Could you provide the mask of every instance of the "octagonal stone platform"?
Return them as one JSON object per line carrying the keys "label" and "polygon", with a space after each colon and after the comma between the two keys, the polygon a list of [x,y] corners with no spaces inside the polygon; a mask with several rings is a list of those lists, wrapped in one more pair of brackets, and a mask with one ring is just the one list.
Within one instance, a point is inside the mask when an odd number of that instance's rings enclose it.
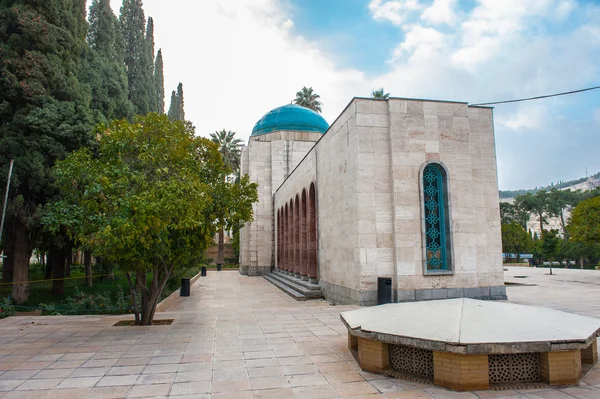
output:
{"label": "octagonal stone platform", "polygon": [[364,371],[383,373],[393,371],[431,379],[436,384],[456,390],[489,389],[491,384],[534,382],[545,382],[551,385],[563,385],[576,384],[581,376],[582,363],[597,363],[597,336],[600,331],[600,320],[545,308],[506,303],[461,298],[424,302],[389,304],[341,313],[341,319],[348,329],[349,348],[357,352],[359,364]]}

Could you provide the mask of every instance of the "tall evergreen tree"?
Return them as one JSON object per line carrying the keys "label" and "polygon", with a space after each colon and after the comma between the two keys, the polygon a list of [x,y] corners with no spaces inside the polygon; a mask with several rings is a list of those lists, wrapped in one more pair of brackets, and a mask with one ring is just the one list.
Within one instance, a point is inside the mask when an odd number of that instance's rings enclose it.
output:
{"label": "tall evergreen tree", "polygon": [[155,56],[154,55],[155,48],[154,35],[154,25],[153,18],[149,16],[147,24],[145,37],[147,49],[146,50],[146,59],[145,63],[149,69],[148,72],[151,78],[152,90],[149,94],[152,98],[149,98],[151,112],[159,112],[158,107],[155,91],[156,91],[156,85],[154,79],[155,70],[154,67]]}
{"label": "tall evergreen tree", "polygon": [[172,92],[171,101],[168,113],[168,117],[172,120],[178,120],[185,121],[184,101],[183,92],[183,87],[182,83],[179,83],[177,90]]}
{"label": "tall evergreen tree", "polygon": [[179,114],[179,120],[185,121],[184,100],[183,90],[183,86],[181,82],[180,82],[177,89],[178,110]]}
{"label": "tall evergreen tree", "polygon": [[165,114],[165,100],[164,83],[163,60],[162,51],[163,50],[159,49],[155,62],[154,69],[154,81],[156,97],[157,109],[158,114]]}
{"label": "tall evergreen tree", "polygon": [[129,97],[136,109],[136,113],[143,115],[153,111],[154,93],[154,87],[152,83],[152,68],[151,64],[152,57],[148,57],[149,50],[145,35],[145,26],[146,22],[142,5],[142,0],[123,0],[120,17],[120,22],[124,39],[124,57],[127,68],[127,74],[129,86]]}
{"label": "tall evergreen tree", "polygon": [[39,211],[55,192],[49,170],[56,160],[63,158],[71,151],[92,143],[91,126],[92,122],[88,102],[90,95],[80,84],[78,78],[81,58],[87,47],[86,40],[85,0],[3,0],[0,5],[0,102],[0,186],[5,187],[6,171],[10,159],[15,159],[11,186],[9,212],[10,226],[6,226],[11,244],[5,248],[14,269],[13,279],[12,296],[17,303],[22,304],[27,300],[29,291],[29,259],[40,231]]}
{"label": "tall evergreen tree", "polygon": [[128,98],[128,86],[126,70],[124,62],[124,47],[123,38],[119,23],[110,6],[110,0],[93,0],[90,9],[88,40],[90,50],[86,59],[86,66],[83,70],[81,80],[89,85],[92,93],[91,108],[99,114],[96,118],[103,122],[115,119],[132,118],[134,113],[133,105]]}
{"label": "tall evergreen tree", "polygon": [[176,91],[172,91],[172,92],[169,109],[167,114],[170,120],[177,120],[178,118],[178,109],[177,111],[178,103]]}

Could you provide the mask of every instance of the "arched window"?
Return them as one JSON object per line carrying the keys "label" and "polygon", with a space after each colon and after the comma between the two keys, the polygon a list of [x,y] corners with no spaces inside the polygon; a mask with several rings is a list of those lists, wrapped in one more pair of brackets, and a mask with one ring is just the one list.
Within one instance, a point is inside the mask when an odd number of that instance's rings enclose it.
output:
{"label": "arched window", "polygon": [[423,180],[422,184],[423,196],[424,219],[425,269],[425,273],[431,273],[431,274],[448,272],[452,272],[450,233],[449,229],[450,225],[448,203],[447,180],[445,169],[439,164],[431,163],[426,166],[423,171]]}

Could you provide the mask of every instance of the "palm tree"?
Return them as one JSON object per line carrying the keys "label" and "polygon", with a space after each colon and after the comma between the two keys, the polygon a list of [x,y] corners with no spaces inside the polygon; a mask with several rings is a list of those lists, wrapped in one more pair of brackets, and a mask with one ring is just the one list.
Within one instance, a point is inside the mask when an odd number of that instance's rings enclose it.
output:
{"label": "palm tree", "polygon": [[318,113],[322,113],[322,103],[319,101],[320,95],[314,93],[312,87],[308,88],[305,85],[301,90],[296,93],[296,97],[294,101],[295,104],[308,108]]}
{"label": "palm tree", "polygon": [[224,163],[230,167],[233,172],[238,172],[240,165],[240,158],[241,152],[240,147],[242,144],[242,140],[235,138],[235,132],[234,132],[223,129],[210,134],[211,140],[219,146],[219,150],[223,157]]}
{"label": "palm tree", "polygon": [[390,94],[388,93],[384,93],[384,89],[382,88],[380,88],[380,89],[372,91],[372,98],[377,99],[386,100],[389,98]]}
{"label": "palm tree", "polygon": [[[237,174],[239,172],[241,151],[240,148],[243,140],[235,138],[235,132],[234,132],[223,129],[210,134],[211,140],[218,145],[223,158],[224,163],[231,168],[232,171]],[[219,232],[218,253],[216,262],[219,266],[224,263],[224,221],[219,219]]]}

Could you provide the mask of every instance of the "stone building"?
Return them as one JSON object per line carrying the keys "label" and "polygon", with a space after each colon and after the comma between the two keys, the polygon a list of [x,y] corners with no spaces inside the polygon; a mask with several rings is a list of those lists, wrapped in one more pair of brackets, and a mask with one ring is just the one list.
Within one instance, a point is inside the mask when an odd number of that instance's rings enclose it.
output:
{"label": "stone building", "polygon": [[247,147],[242,150],[242,171],[259,184],[259,201],[254,207],[254,220],[241,230],[240,273],[249,275],[282,274],[296,280],[299,286],[318,284],[324,297],[336,303],[370,305],[389,301],[398,302],[461,297],[495,299],[506,299],[503,276],[498,191],[492,109],[454,102],[393,98],[386,100],[354,98],[330,127],[320,115],[302,107],[287,105],[270,111],[255,125]]}

